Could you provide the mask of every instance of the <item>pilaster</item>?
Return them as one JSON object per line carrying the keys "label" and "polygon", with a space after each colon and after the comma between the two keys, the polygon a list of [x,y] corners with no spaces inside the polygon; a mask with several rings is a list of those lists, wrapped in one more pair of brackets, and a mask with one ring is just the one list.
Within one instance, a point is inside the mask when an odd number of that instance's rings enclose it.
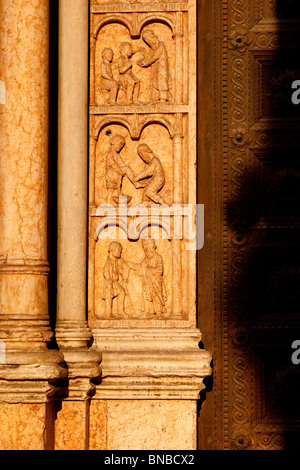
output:
{"label": "pilaster", "polygon": [[[99,442],[94,435],[91,444],[94,449],[196,449],[197,404],[205,377],[211,374],[211,355],[199,346],[202,336],[197,326],[196,297],[196,254],[197,246],[196,223],[197,112],[196,1],[169,2],[109,3],[93,0],[90,4],[90,168],[88,289],[89,323],[94,338],[93,349],[102,352],[102,377],[91,403],[91,424],[101,419]],[[187,205],[191,215],[189,221],[185,211]],[[183,231],[178,235],[178,225]]]}

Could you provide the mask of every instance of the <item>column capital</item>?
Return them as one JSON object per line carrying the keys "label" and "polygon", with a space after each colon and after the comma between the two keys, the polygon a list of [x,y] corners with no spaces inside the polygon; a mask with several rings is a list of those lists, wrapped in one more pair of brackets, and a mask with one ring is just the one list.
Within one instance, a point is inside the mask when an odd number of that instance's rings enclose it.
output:
{"label": "column capital", "polygon": [[182,133],[180,132],[176,133],[175,133],[172,138],[174,143],[181,143],[184,137]]}

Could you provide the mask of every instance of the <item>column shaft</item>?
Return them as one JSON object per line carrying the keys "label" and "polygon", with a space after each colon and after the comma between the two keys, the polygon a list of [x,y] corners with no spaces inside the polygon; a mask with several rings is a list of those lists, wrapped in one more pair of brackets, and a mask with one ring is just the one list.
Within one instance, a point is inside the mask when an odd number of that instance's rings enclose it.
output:
{"label": "column shaft", "polygon": [[0,260],[0,305],[1,339],[5,339],[7,349],[46,348],[46,343],[52,336],[48,320],[48,299],[47,218],[48,148],[48,91],[49,9],[48,0],[33,1],[19,0],[0,0],[0,47],[1,51],[0,62],[1,99],[0,104]]}
{"label": "column shaft", "polygon": [[182,179],[177,176],[182,174],[182,145],[183,135],[175,135],[173,138],[173,171],[174,179],[173,202],[175,204],[183,204],[183,194]]}
{"label": "column shaft", "polygon": [[88,92],[89,4],[88,0],[61,0],[59,8],[59,113],[58,136],[58,291],[57,318],[57,339],[59,344],[66,346],[66,342],[73,347],[85,345],[90,336],[86,321],[87,237],[87,198],[88,138]]}
{"label": "column shaft", "polygon": [[177,30],[175,36],[175,64],[176,62],[175,69],[175,77],[176,85],[175,100],[176,104],[183,104],[183,90],[184,86],[183,81],[183,38],[183,17],[182,12],[176,12],[176,20]]}

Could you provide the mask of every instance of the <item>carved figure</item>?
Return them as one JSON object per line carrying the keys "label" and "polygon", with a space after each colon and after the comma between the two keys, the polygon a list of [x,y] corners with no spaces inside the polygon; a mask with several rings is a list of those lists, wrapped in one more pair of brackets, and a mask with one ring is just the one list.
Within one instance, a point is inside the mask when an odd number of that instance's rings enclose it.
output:
{"label": "carved figure", "polygon": [[144,58],[138,62],[138,66],[145,68],[151,66],[152,76],[151,80],[152,90],[152,100],[157,101],[154,95],[158,95],[158,101],[165,104],[169,99],[169,60],[165,44],[159,40],[155,33],[149,29],[145,29],[142,34],[143,41],[150,47],[150,52],[149,56]]}
{"label": "carved figure", "polygon": [[[134,175],[131,168],[125,164],[120,155],[121,150],[125,147],[125,138],[121,135],[115,135],[111,141],[110,148],[106,156],[106,185],[108,193],[108,203],[112,204],[113,202],[118,203],[119,197],[123,196],[122,191],[122,181],[125,174],[134,185]],[[113,197],[115,192],[117,193],[117,197]],[[128,202],[130,202],[131,198],[128,198]]]}
{"label": "carved figure", "polygon": [[133,65],[130,59],[135,52],[134,52],[131,44],[127,42],[123,42],[120,46],[120,57],[116,63],[119,73],[119,84],[124,90],[126,94],[126,104],[129,105],[133,103],[138,104],[138,101],[140,89],[140,81],[133,75],[132,68]]}
{"label": "carved figure", "polygon": [[110,243],[108,250],[108,257],[105,265],[103,269],[104,284],[103,285],[103,298],[105,301],[106,318],[111,318],[113,311],[113,303],[114,299],[117,299],[118,307],[118,315],[124,318],[127,318],[125,311],[125,297],[127,292],[127,283],[129,272],[126,264],[122,259],[122,245],[118,242],[115,241]]}
{"label": "carved figure", "polygon": [[150,200],[157,204],[165,204],[163,197],[158,194],[163,187],[165,183],[165,174],[161,163],[158,157],[155,156],[152,151],[147,144],[141,144],[138,148],[138,154],[145,163],[145,170],[135,177],[136,187],[139,188],[144,187],[143,198],[143,202]]}
{"label": "carved figure", "polygon": [[142,278],[145,307],[145,314],[155,314],[158,319],[162,318],[163,313],[165,313],[165,306],[167,299],[167,292],[163,278],[164,270],[164,266],[162,256],[156,252],[157,248],[154,239],[146,239],[141,241],[145,256],[140,264],[136,264],[131,262],[127,262],[128,266],[133,270]]}
{"label": "carved figure", "polygon": [[102,52],[102,58],[103,60],[101,66],[100,89],[102,93],[109,93],[109,97],[108,100],[109,104],[113,105],[116,103],[119,86],[118,82],[114,79],[113,74],[113,69],[112,65],[114,54],[111,48],[105,48]]}

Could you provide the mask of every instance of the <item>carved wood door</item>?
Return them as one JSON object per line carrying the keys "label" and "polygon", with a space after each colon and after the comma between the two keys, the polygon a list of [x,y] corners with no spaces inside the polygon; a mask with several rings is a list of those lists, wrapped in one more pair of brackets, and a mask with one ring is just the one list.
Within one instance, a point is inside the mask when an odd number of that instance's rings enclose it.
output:
{"label": "carved wood door", "polygon": [[292,364],[292,342],[300,338],[299,295],[300,267],[299,260],[299,187],[300,107],[292,103],[292,83],[300,78],[299,50],[300,44],[300,8],[298,0],[216,0],[212,2],[202,0],[199,5],[199,161],[199,200],[206,204],[206,230],[205,247],[199,254],[199,323],[205,348],[214,352],[214,376],[212,386],[208,381],[199,416],[199,449],[292,449],[299,447],[300,437],[299,366]]}

